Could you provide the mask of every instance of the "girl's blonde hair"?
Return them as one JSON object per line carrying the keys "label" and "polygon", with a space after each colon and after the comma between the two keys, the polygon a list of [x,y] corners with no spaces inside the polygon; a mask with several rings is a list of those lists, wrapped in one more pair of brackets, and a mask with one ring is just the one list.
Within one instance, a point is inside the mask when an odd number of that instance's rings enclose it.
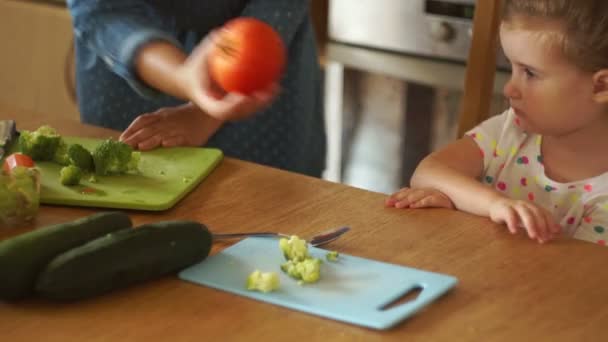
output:
{"label": "girl's blonde hair", "polygon": [[503,22],[509,23],[521,17],[526,17],[551,20],[559,24],[562,29],[561,49],[566,57],[583,70],[590,71],[597,71],[608,67],[608,0],[503,0]]}

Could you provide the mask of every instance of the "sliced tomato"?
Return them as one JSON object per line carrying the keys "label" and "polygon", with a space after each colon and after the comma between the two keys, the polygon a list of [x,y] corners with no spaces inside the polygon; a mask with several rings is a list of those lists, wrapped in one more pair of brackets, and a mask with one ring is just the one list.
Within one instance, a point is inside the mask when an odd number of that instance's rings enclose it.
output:
{"label": "sliced tomato", "polygon": [[8,174],[16,167],[21,166],[29,168],[35,166],[34,162],[31,157],[24,154],[18,153],[14,153],[5,158],[3,165],[3,170]]}

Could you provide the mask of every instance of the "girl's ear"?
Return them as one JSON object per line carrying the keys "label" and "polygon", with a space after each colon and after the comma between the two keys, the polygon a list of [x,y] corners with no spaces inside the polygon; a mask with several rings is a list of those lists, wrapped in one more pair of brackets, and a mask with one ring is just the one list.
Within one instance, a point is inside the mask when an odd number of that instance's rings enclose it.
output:
{"label": "girl's ear", "polygon": [[608,69],[602,69],[598,71],[593,75],[593,97],[596,102],[605,104],[608,103]]}

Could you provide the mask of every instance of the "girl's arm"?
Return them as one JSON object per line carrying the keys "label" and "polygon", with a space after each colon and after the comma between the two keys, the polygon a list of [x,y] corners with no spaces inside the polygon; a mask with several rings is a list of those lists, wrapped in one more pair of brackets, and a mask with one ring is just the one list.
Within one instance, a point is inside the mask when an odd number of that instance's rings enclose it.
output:
{"label": "girl's arm", "polygon": [[506,224],[511,233],[516,233],[522,226],[525,230],[529,237],[543,243],[552,239],[560,232],[561,228],[547,210],[530,202],[510,199],[497,191],[481,183],[479,179],[482,175],[483,167],[483,159],[479,147],[472,138],[467,136],[432,154],[423,160],[415,171],[411,181],[411,186],[415,188],[432,188],[448,196],[454,206],[459,210],[490,218],[494,222]]}
{"label": "girl's arm", "polygon": [[482,184],[479,180],[483,171],[483,159],[479,147],[472,138],[466,136],[447,146],[441,150],[433,153],[424,159],[416,169],[410,183],[412,188],[433,188],[443,193],[449,197],[457,209],[478,215],[490,217],[490,206],[497,201],[505,198],[501,194],[489,187]]}

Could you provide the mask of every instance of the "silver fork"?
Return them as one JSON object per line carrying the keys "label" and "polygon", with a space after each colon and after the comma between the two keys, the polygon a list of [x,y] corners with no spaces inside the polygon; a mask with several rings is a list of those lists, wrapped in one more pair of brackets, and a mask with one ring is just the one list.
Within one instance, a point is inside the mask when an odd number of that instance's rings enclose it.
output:
{"label": "silver fork", "polygon": [[[309,244],[314,247],[320,246],[328,243],[333,241],[337,239],[342,235],[350,230],[350,227],[345,226],[338,228],[332,229],[321,233],[314,236],[309,240]],[[282,238],[280,237],[289,238],[291,235],[275,232],[253,232],[249,233],[212,233],[213,241],[220,240],[237,238],[252,237],[269,237]]]}

